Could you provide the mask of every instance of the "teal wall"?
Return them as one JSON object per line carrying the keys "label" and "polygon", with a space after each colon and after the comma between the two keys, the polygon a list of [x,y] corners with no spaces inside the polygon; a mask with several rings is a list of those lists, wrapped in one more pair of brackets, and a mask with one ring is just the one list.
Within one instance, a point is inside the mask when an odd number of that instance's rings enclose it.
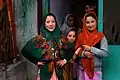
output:
{"label": "teal wall", "polygon": [[108,50],[109,48],[109,54],[108,52],[109,56],[108,57],[103,59],[103,80],[120,80],[120,46],[110,45],[109,46]]}
{"label": "teal wall", "polygon": [[98,0],[98,29],[101,33],[103,30],[103,0]]}
{"label": "teal wall", "polygon": [[[118,45],[109,45],[108,48],[108,57],[103,58],[103,80],[120,80],[120,46]],[[103,26],[104,28],[103,23],[103,14],[104,16],[103,11],[104,7],[103,4],[103,0],[99,0],[98,3],[99,3],[98,8],[98,30],[102,32],[103,30]]]}

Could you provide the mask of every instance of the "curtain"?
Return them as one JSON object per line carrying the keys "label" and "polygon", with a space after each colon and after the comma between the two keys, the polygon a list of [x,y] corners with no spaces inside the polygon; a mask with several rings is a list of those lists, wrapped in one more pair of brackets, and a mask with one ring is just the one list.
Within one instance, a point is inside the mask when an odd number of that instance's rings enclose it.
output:
{"label": "curtain", "polygon": [[11,39],[13,39],[12,34],[12,28],[10,27],[8,15],[7,5],[5,1],[4,1],[1,8],[0,9],[0,63],[4,63],[8,64],[11,60],[12,62],[12,60],[14,56],[13,44],[13,40]]}

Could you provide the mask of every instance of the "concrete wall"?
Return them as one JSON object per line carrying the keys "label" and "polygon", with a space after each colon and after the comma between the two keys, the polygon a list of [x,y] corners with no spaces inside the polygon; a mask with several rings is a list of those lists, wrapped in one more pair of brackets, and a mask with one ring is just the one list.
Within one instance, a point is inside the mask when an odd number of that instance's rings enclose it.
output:
{"label": "concrete wall", "polygon": [[17,46],[19,49],[20,50],[22,49],[26,42],[37,34],[37,1],[33,0],[14,0],[14,6],[15,18],[16,32],[17,36],[16,34],[17,38]]}
{"label": "concrete wall", "polygon": [[8,65],[10,66],[0,65],[0,80],[27,80],[27,68],[26,70],[27,67],[26,62],[22,61],[20,61],[14,64]]}

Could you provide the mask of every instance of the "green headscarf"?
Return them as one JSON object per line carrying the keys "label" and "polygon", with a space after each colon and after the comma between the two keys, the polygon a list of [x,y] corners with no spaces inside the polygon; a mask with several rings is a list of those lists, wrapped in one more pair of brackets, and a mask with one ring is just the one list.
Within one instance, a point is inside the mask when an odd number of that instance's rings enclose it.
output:
{"label": "green headscarf", "polygon": [[[49,13],[49,15],[48,13],[44,19],[43,24],[40,29],[40,33],[41,31],[43,33],[43,37],[45,37],[48,41],[54,39],[56,39],[60,38],[61,33],[59,28],[57,24],[56,17],[51,13]],[[47,29],[46,29],[45,25],[45,21],[47,17],[48,16],[53,16],[55,20],[56,26],[54,30],[55,31],[50,31]]]}

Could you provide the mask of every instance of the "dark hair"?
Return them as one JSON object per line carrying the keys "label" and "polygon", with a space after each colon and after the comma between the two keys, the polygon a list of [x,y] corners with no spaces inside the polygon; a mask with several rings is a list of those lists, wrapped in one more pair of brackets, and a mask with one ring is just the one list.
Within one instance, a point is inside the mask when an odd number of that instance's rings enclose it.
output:
{"label": "dark hair", "polygon": [[90,16],[94,18],[96,20],[97,20],[97,16],[95,14],[91,13],[90,13],[86,15],[85,19],[86,21],[86,18]]}
{"label": "dark hair", "polygon": [[75,31],[76,33],[76,28],[72,28],[69,32],[71,31]]}

